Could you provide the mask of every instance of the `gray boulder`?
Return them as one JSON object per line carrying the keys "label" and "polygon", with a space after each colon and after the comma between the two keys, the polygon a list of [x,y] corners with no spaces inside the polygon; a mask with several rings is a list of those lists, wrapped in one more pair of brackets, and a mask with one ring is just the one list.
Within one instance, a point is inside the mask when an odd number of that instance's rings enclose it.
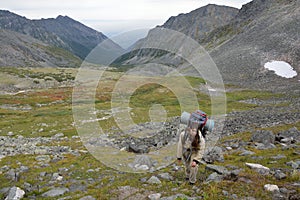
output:
{"label": "gray boulder", "polygon": [[251,141],[254,142],[259,143],[263,143],[265,145],[274,144],[275,140],[275,136],[272,131],[262,130],[258,130],[254,132],[251,137]]}
{"label": "gray boulder", "polygon": [[228,174],[229,172],[225,167],[221,166],[214,165],[208,164],[205,168],[214,172],[217,172],[219,174]]}
{"label": "gray boulder", "polygon": [[97,199],[91,196],[86,196],[79,199],[80,200],[95,200]]}
{"label": "gray boulder", "polygon": [[206,179],[206,183],[215,182],[219,182],[223,180],[224,176],[219,174],[215,172],[211,174],[210,174],[208,178]]}
{"label": "gray boulder", "polygon": [[220,162],[224,162],[224,159],[223,152],[222,148],[221,148],[217,146],[211,148],[207,148],[203,157],[203,160],[207,163],[214,163],[216,161]]}
{"label": "gray boulder", "polygon": [[293,143],[295,141],[300,142],[300,131],[295,127],[292,128],[286,131],[281,132],[277,134],[276,139],[277,141],[285,143],[290,143],[288,142]]}
{"label": "gray boulder", "polygon": [[69,189],[64,187],[62,188],[54,188],[42,194],[43,197],[55,197],[65,194],[67,192],[69,192]]}
{"label": "gray boulder", "polygon": [[129,164],[129,168],[130,167],[137,170],[147,170],[151,169],[152,165],[153,167],[153,162],[151,158],[149,156],[145,155],[137,155],[135,158],[134,162]]}
{"label": "gray boulder", "polygon": [[10,189],[8,195],[5,199],[6,200],[18,200],[22,198],[23,198],[23,197],[25,194],[25,192],[21,189],[19,187],[15,187],[15,186],[11,188]]}
{"label": "gray boulder", "polygon": [[128,148],[128,151],[131,152],[141,154],[145,153],[149,153],[150,150],[148,146],[146,145],[142,145],[130,144]]}
{"label": "gray boulder", "polygon": [[156,184],[160,185],[161,183],[161,181],[155,176],[153,176],[146,182],[152,184]]}
{"label": "gray boulder", "polygon": [[193,200],[200,199],[197,197],[189,197],[183,194],[178,194],[171,196],[167,197],[163,197],[159,199],[162,200],[173,200],[180,199]]}
{"label": "gray boulder", "polygon": [[246,163],[246,167],[247,166],[252,169],[253,169],[259,173],[263,175],[268,175],[270,173],[270,169],[269,168],[259,164],[251,163]]}
{"label": "gray boulder", "polygon": [[165,180],[170,181],[174,180],[173,176],[172,176],[168,173],[162,173],[158,175],[158,178],[164,179]]}

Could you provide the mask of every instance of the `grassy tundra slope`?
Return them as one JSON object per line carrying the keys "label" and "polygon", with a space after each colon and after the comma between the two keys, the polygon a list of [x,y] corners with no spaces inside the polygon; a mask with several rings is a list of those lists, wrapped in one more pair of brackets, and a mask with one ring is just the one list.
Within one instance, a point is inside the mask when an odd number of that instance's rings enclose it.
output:
{"label": "grassy tundra slope", "polygon": [[[71,102],[72,89],[71,84],[76,74],[76,69],[22,68],[11,70],[2,68],[1,77],[12,76],[16,82],[32,81],[27,87],[23,87],[21,92],[16,90],[10,91],[8,85],[15,85],[1,78],[1,85],[9,91],[0,94],[0,186],[0,198],[5,198],[10,187],[16,186],[25,191],[24,199],[56,199],[61,198],[78,199],[89,196],[98,199],[147,199],[150,194],[160,193],[162,197],[169,197],[173,199],[188,199],[192,197],[196,199],[227,199],[252,197],[256,199],[273,199],[275,194],[264,190],[264,184],[277,184],[282,191],[279,195],[284,195],[296,200],[300,193],[299,185],[300,177],[299,168],[295,168],[296,164],[286,164],[292,161],[299,162],[299,143],[284,147],[275,142],[275,148],[265,149],[257,149],[250,140],[252,133],[258,130],[270,130],[274,135],[295,127],[300,130],[299,115],[299,95],[277,94],[261,91],[248,90],[230,85],[226,86],[227,91],[227,118],[224,133],[217,145],[223,149],[224,162],[215,161],[214,165],[222,166],[228,169],[240,169],[239,175],[234,179],[226,178],[218,182],[210,182],[206,180],[213,172],[203,165],[200,166],[199,179],[195,186],[190,186],[184,180],[184,173],[183,168],[176,172],[177,164],[173,164],[163,169],[149,173],[142,173],[136,174],[120,172],[106,166],[96,159],[86,150],[77,134],[73,121]],[[131,97],[130,104],[133,119],[137,123],[143,123],[149,120],[149,109],[151,104],[161,104],[165,106],[169,118],[180,115],[180,108],[173,93],[160,85],[152,84],[146,84],[135,91]],[[98,122],[106,132],[117,132],[114,118],[110,116],[111,110],[111,93],[117,81],[124,74],[120,72],[106,71],[97,88],[95,104],[98,118],[107,117]],[[206,93],[198,89],[204,84],[202,79],[186,77],[195,90],[201,108],[209,113],[210,99]],[[285,174],[287,178],[278,179],[271,173],[263,175],[247,167],[245,163],[259,163],[271,169],[279,169]],[[159,177],[160,183],[154,184],[147,181],[153,176]],[[284,114],[278,123],[273,117],[278,111]],[[49,88],[45,83],[47,78],[57,82]],[[61,191],[52,196],[46,193],[54,188]],[[255,122],[256,117],[262,116],[270,121]],[[241,156],[245,149],[255,154]],[[41,82],[33,83],[34,79]],[[167,173],[167,177],[161,174]]]}

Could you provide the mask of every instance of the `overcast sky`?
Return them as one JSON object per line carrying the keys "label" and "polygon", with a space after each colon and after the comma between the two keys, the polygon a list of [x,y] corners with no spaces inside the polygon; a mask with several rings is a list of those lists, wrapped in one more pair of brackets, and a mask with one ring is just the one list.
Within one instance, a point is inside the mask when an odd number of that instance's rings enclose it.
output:
{"label": "overcast sky", "polygon": [[66,15],[91,27],[109,36],[136,29],[148,29],[164,23],[169,17],[177,15],[181,13],[187,13],[193,10],[208,4],[214,4],[232,6],[232,7],[241,8],[243,4],[250,2],[252,0],[122,0],[86,0],[82,1],[76,0],[52,0],[48,1],[36,0],[0,0],[0,9],[11,11],[30,19],[53,18],[57,17],[59,15]]}

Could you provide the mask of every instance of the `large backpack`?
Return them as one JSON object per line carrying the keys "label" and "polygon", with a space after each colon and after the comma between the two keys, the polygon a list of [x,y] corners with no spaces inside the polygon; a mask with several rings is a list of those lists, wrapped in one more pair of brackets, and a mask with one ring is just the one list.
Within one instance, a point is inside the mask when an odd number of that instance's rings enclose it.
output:
{"label": "large backpack", "polygon": [[195,110],[197,111],[192,112],[188,121],[188,124],[187,124],[189,128],[193,129],[193,128],[197,129],[200,128],[202,129],[205,125],[207,121],[208,120],[207,115],[206,113],[200,110]]}

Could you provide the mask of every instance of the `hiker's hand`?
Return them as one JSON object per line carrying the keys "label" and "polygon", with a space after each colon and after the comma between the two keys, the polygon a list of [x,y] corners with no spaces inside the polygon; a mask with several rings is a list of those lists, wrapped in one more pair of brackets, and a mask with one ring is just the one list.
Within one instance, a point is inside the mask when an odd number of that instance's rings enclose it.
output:
{"label": "hiker's hand", "polygon": [[196,167],[197,165],[197,164],[194,160],[191,164],[191,167]]}
{"label": "hiker's hand", "polygon": [[181,159],[177,159],[177,164],[180,165],[182,164],[182,160]]}

